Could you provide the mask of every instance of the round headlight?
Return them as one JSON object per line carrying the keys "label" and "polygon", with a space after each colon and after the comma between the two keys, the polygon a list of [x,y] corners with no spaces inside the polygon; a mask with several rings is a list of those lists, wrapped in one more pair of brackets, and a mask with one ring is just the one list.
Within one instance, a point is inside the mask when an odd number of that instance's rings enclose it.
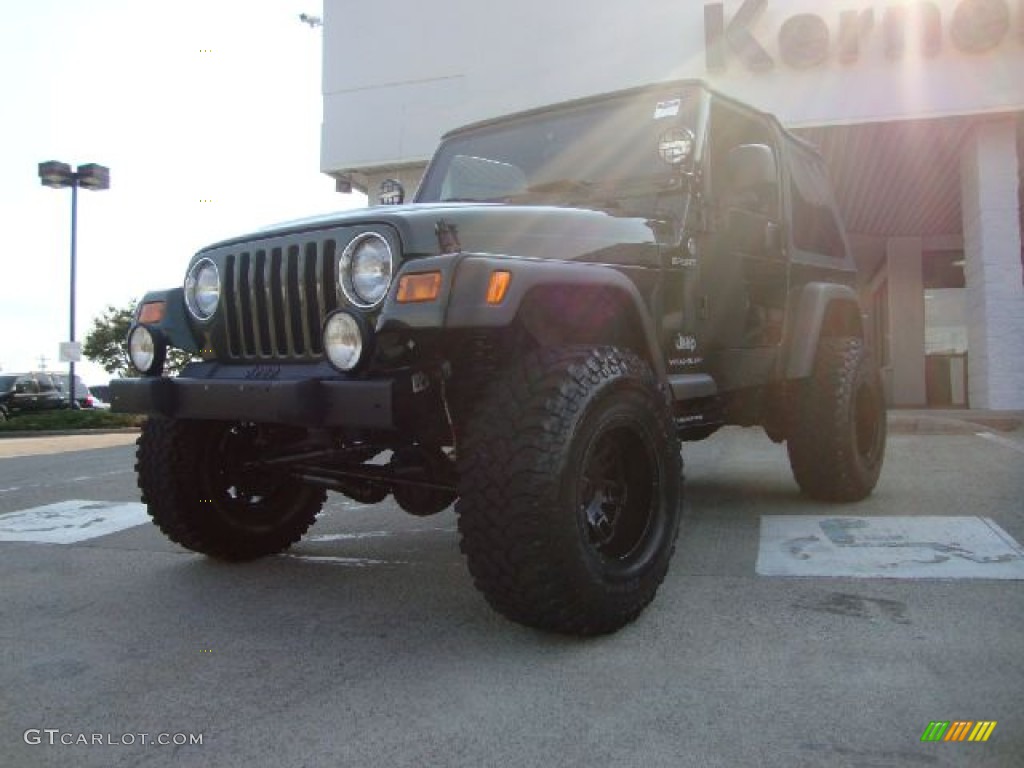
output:
{"label": "round headlight", "polygon": [[679,165],[688,160],[694,150],[695,138],[693,132],[685,128],[672,128],[664,133],[659,142],[658,151],[663,161],[672,165]]}
{"label": "round headlight", "polygon": [[207,320],[214,314],[219,303],[221,288],[219,272],[214,262],[209,259],[201,259],[192,266],[186,277],[184,289],[186,304],[193,316],[200,320]]}
{"label": "round headlight", "polygon": [[323,340],[324,351],[332,365],[342,371],[347,372],[357,367],[364,357],[365,342],[362,324],[352,315],[342,310],[329,315],[324,325]]}
{"label": "round headlight", "polygon": [[147,374],[162,366],[165,349],[163,345],[145,325],[136,325],[130,330],[128,338],[128,352],[131,363],[140,373]]}
{"label": "round headlight", "polygon": [[376,233],[368,232],[358,236],[345,248],[339,260],[339,272],[341,287],[345,296],[354,306],[365,309],[374,307],[384,299],[392,282],[393,272],[393,254],[388,241],[382,236]]}

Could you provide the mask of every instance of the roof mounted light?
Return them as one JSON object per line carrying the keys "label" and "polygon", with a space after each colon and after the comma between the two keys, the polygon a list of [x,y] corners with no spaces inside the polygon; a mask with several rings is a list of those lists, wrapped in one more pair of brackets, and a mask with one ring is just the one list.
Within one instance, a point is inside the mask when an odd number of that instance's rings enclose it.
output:
{"label": "roof mounted light", "polygon": [[695,137],[692,131],[686,128],[673,127],[664,132],[659,141],[658,150],[662,160],[671,165],[680,165],[686,162],[693,154],[695,143]]}
{"label": "roof mounted light", "polygon": [[406,194],[404,186],[398,180],[389,178],[384,180],[380,186],[378,194],[378,201],[380,205],[400,205],[404,203]]}

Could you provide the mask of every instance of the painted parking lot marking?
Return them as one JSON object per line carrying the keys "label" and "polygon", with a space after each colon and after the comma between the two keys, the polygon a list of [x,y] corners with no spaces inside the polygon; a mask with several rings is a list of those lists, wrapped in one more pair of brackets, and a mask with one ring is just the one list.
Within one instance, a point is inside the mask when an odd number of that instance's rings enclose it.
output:
{"label": "painted parking lot marking", "polygon": [[[303,543],[325,543],[341,541],[352,541],[368,539],[395,537],[396,531],[366,531],[361,532],[323,534],[311,534],[303,537]],[[440,527],[434,526],[411,529],[406,529],[400,532],[404,535],[439,533],[455,533],[457,529],[453,527]]]}
{"label": "painted parking lot marking", "polygon": [[61,544],[75,543],[107,535],[150,522],[145,505],[137,503],[78,500],[71,500],[0,515],[0,541],[14,541]]}
{"label": "painted parking lot marking", "polygon": [[331,534],[315,534],[304,537],[304,543],[321,543],[341,541],[349,541],[376,538],[385,538],[390,537],[393,533],[386,531],[372,531],[368,532],[347,533]]}
{"label": "painted parking lot marking", "polygon": [[284,559],[289,559],[321,564],[361,568],[384,565],[401,565],[408,564],[403,561],[397,561],[368,558],[310,555],[283,553],[277,556]]}
{"label": "painted parking lot marking", "polygon": [[928,516],[910,517],[763,516],[761,520],[761,534],[756,573],[765,576],[792,576],[913,579],[920,578],[1024,580],[1024,549],[1007,533],[989,518]]}
{"label": "painted parking lot marking", "polygon": [[1016,441],[996,434],[978,432],[977,436],[1022,454],[1024,454],[1024,444]]}
{"label": "painted parking lot marking", "polygon": [[71,478],[59,479],[60,478],[49,479],[45,482],[28,483],[23,485],[0,488],[0,494],[45,488],[51,489],[57,486],[97,480],[118,475],[130,474],[134,474],[134,470],[128,469],[124,469]]}

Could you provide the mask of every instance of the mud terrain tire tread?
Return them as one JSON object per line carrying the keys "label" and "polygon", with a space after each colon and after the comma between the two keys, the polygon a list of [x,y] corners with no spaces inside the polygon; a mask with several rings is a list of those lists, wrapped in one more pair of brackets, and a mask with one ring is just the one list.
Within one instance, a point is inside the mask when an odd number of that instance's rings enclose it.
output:
{"label": "mud terrain tire tread", "polygon": [[[787,448],[794,476],[801,489],[812,498],[833,502],[859,501],[869,495],[876,485],[883,463],[886,433],[886,414],[879,373],[872,363],[862,340],[855,337],[827,337],[820,341],[812,376],[799,385],[793,405],[793,422]],[[858,440],[858,416],[862,419],[861,436]]]}
{"label": "mud terrain tire tread", "polygon": [[[647,364],[630,350],[569,346],[532,351],[519,363],[508,367],[486,391],[469,423],[459,453],[460,497],[456,505],[462,550],[475,583],[492,607],[508,618],[531,627],[580,636],[610,633],[633,621],[652,600],[667,571],[679,530],[682,471],[680,449],[670,412]],[[627,431],[635,427],[655,480],[648,488],[650,503],[641,507],[653,510],[636,566],[617,575],[590,551],[575,495],[566,493],[566,486],[585,482],[569,477],[574,466],[584,466],[589,444],[596,444],[616,423]]]}
{"label": "mud terrain tire tread", "polygon": [[209,444],[226,425],[220,422],[191,421],[151,417],[144,422],[137,444],[137,462],[135,466],[142,497],[154,522],[170,540],[190,550],[220,559],[234,561],[249,560],[283,551],[297,541],[313,523],[326,498],[325,491],[296,483],[281,494],[287,501],[276,510],[281,518],[260,526],[239,526],[221,513],[201,479],[208,468],[202,465],[210,456]]}

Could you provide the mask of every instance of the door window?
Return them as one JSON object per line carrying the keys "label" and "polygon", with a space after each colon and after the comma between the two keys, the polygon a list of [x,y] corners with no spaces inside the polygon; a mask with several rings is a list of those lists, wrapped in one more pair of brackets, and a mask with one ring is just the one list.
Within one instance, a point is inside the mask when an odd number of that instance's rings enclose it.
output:
{"label": "door window", "polygon": [[795,246],[801,250],[827,255],[837,259],[843,259],[845,251],[835,211],[831,188],[821,162],[797,152],[792,152],[791,171],[792,237]]}

